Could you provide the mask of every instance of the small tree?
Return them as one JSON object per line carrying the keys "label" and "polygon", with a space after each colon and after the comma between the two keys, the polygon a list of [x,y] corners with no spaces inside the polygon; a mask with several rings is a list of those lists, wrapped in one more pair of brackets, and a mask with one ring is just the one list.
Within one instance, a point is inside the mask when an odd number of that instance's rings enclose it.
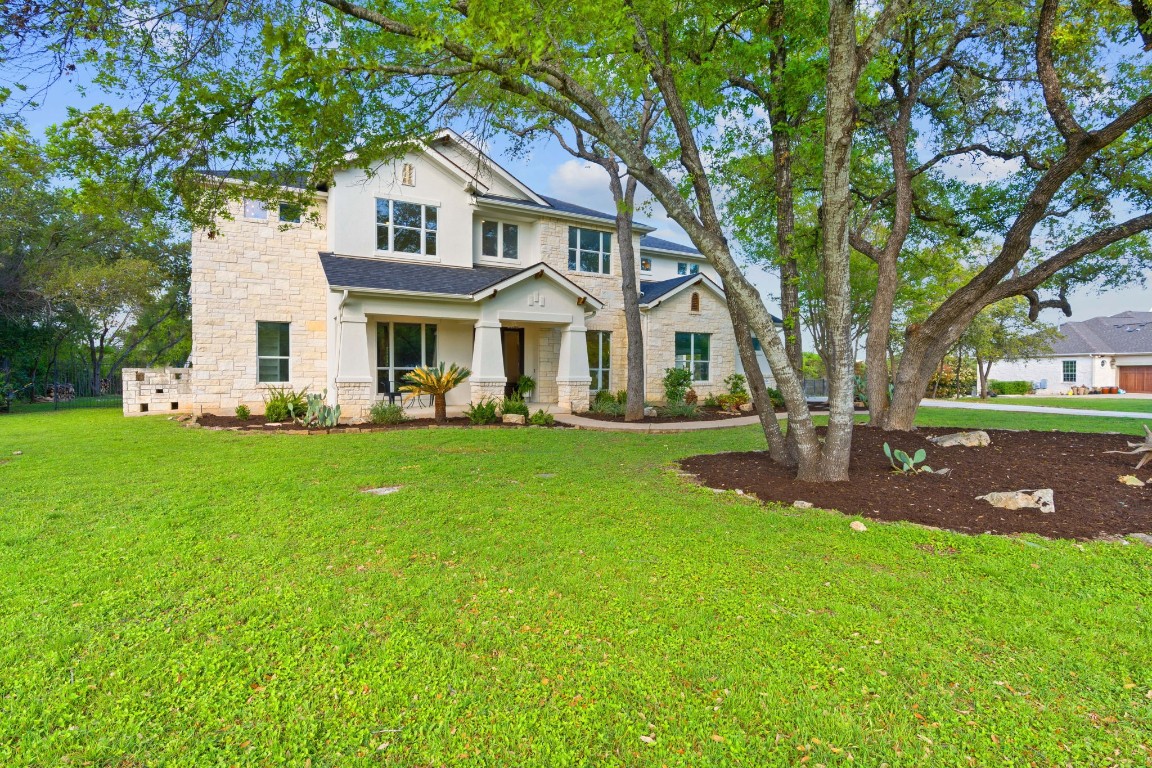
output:
{"label": "small tree", "polygon": [[1021,296],[995,303],[976,316],[960,341],[960,346],[968,348],[975,359],[979,386],[980,398],[989,398],[988,379],[993,364],[1002,361],[1013,361],[1031,358],[1051,351],[1051,343],[1058,335],[1058,329],[1054,326],[1029,321],[1029,302]]}
{"label": "small tree", "polygon": [[470,369],[457,366],[454,362],[447,369],[442,361],[439,366],[417,368],[405,376],[406,384],[400,387],[400,391],[404,393],[410,398],[422,395],[431,395],[434,399],[434,417],[437,424],[446,423],[446,394],[466,380],[471,374]]}

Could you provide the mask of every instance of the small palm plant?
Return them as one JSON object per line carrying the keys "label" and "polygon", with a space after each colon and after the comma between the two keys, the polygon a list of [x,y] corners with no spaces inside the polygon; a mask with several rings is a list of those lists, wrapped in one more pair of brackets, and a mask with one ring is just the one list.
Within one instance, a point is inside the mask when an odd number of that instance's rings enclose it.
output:
{"label": "small palm plant", "polygon": [[428,394],[434,398],[434,417],[437,424],[446,423],[446,394],[467,379],[471,374],[470,369],[451,364],[447,369],[442,361],[437,367],[418,367],[405,376],[406,384],[400,387],[400,391],[410,398]]}

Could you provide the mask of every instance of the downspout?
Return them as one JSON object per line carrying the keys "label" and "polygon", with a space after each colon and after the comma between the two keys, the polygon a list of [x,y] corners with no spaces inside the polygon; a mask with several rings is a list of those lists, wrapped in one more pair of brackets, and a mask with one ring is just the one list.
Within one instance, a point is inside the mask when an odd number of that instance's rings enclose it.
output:
{"label": "downspout", "polygon": [[335,368],[333,378],[333,387],[334,403],[339,404],[339,375],[341,359],[342,341],[342,320],[344,308],[349,296],[349,291],[345,288],[342,292],[342,297],[338,306],[337,314],[334,318],[337,324],[336,333]]}

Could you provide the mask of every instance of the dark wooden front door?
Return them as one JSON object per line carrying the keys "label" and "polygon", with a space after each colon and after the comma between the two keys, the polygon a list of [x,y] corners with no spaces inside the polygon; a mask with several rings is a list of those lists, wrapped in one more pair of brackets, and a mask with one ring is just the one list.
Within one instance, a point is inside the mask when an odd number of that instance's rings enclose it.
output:
{"label": "dark wooden front door", "polygon": [[520,378],[524,372],[524,328],[501,328],[501,336],[505,376],[507,380],[505,388],[505,397],[509,396],[516,391]]}
{"label": "dark wooden front door", "polygon": [[1119,386],[1128,392],[1143,393],[1152,393],[1152,366],[1119,366]]}

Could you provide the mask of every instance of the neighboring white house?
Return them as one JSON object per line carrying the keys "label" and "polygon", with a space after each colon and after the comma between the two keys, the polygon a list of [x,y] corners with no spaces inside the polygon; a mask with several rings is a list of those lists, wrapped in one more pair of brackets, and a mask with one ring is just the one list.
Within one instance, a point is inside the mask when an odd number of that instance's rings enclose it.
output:
{"label": "neighboring white house", "polygon": [[1066,323],[1060,329],[1061,337],[1052,344],[1052,352],[1029,360],[994,364],[989,375],[992,380],[1031,380],[1039,393],[1066,393],[1073,387],[1117,387],[1128,392],[1152,393],[1152,312],[1123,312],[1116,315]]}
{"label": "neighboring white house", "polygon": [[[398,387],[410,369],[443,361],[471,367],[471,379],[448,396],[449,406],[461,406],[486,396],[502,397],[525,374],[538,382],[532,400],[557,410],[585,410],[594,391],[624,389],[626,357],[622,289],[613,215],[537,194],[457,134],[445,130],[423,148],[378,166],[371,175],[357,169],[340,170],[319,193],[318,224],[288,205],[267,206],[250,199],[234,204],[230,219],[192,234],[192,336],[190,408],[195,412],[231,413],[241,403],[260,413],[269,385],[324,390],[352,418]],[[637,224],[635,242],[645,341],[647,398],[661,400],[663,371],[675,365],[691,369],[699,395],[722,391],[724,377],[742,369],[718,274],[695,249],[649,236],[652,228]]]}

